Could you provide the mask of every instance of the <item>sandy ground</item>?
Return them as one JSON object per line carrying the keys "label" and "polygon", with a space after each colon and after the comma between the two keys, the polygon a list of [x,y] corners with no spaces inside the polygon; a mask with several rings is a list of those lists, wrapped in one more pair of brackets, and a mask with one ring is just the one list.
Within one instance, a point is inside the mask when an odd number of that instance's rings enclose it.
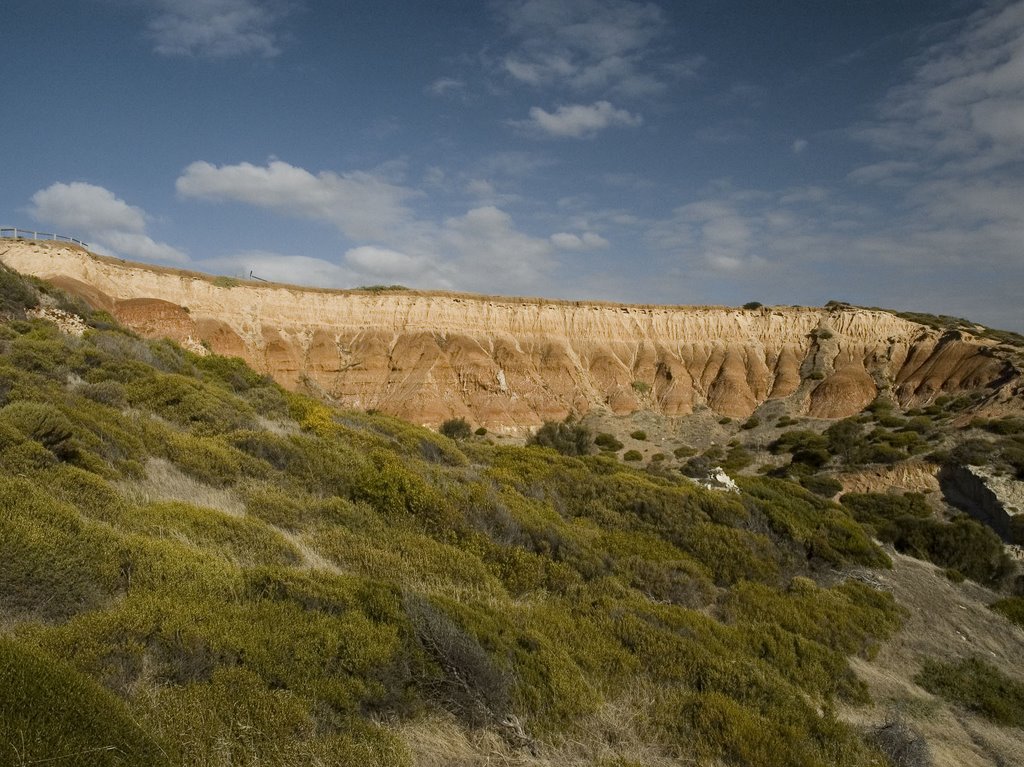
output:
{"label": "sandy ground", "polygon": [[928,743],[936,767],[1018,767],[1024,764],[1024,729],[996,726],[977,716],[955,708],[916,685],[912,679],[926,656],[937,656],[948,660],[977,655],[996,666],[1007,675],[1024,683],[1024,631],[987,607],[1000,596],[972,582],[952,583],[933,565],[890,552],[895,567],[889,572],[870,571],[869,576],[890,592],[909,613],[900,632],[887,643],[872,662],[854,658],[853,668],[868,685],[876,705],[869,708],[847,708],[840,711],[846,720],[859,725],[880,724],[888,715],[898,713],[921,732]]}

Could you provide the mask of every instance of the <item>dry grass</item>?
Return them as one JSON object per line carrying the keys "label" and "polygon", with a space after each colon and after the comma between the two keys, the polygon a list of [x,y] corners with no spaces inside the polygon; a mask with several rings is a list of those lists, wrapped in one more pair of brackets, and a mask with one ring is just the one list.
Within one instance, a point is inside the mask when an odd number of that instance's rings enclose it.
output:
{"label": "dry grass", "polygon": [[524,742],[509,727],[509,738],[504,738],[491,730],[465,730],[451,717],[431,716],[403,724],[396,730],[405,742],[412,755],[414,767],[615,767],[630,765],[649,767],[676,767],[692,763],[672,756],[651,743],[651,738],[642,732],[637,695],[643,695],[637,691],[632,695],[603,705],[596,713],[579,724],[575,730],[559,742],[552,743]]}
{"label": "dry grass", "polygon": [[274,526],[275,532],[283,538],[298,552],[302,559],[301,566],[306,569],[319,570],[334,573],[341,573],[345,571],[321,555],[307,542],[308,538]]}
{"label": "dry grass", "polygon": [[185,474],[166,459],[152,458],[146,464],[146,478],[141,481],[119,483],[118,488],[126,497],[139,505],[159,501],[178,501],[223,512],[232,516],[240,517],[245,515],[245,507],[241,500],[230,490],[215,488],[200,482]]}
{"label": "dry grass", "polygon": [[883,584],[909,612],[901,631],[884,645],[873,662],[853,658],[850,663],[863,682],[867,683],[876,706],[872,708],[844,708],[841,712],[845,720],[860,726],[877,726],[891,713],[898,713],[919,730],[926,740],[936,767],[1006,767],[1024,764],[1024,729],[996,726],[979,717],[957,709],[912,682],[925,655],[948,659],[978,655],[1012,678],[1024,681],[1020,660],[1024,655],[1024,631],[987,607],[999,597],[993,592],[969,581],[954,585],[936,566],[890,552],[894,566],[892,572],[872,572],[872,576]]}

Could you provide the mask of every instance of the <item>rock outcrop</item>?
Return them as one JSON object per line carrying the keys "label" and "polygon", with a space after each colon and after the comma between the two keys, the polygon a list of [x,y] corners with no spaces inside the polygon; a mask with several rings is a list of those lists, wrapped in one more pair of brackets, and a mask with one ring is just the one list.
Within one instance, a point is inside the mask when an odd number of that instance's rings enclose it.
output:
{"label": "rock outcrop", "polygon": [[998,476],[988,469],[977,466],[948,466],[939,473],[939,479],[944,497],[952,505],[964,511],[995,530],[1006,542],[1024,546],[1024,482],[1005,476]]}
{"label": "rock outcrop", "polygon": [[982,389],[993,399],[1017,397],[1021,374],[990,341],[960,333],[942,333],[884,311],[855,308],[762,307],[757,309],[624,305],[409,291],[337,291],[233,280],[98,257],[67,243],[0,240],[0,260],[19,271],[46,279],[109,312],[144,336],[165,336],[194,346],[201,342],[217,353],[241,357],[290,388],[307,387],[353,408],[378,409],[418,423],[434,425],[455,416],[496,431],[516,431],[599,407],[623,415],[647,406],[666,416],[683,416],[704,405],[725,416],[744,418],[766,401],[785,399],[794,413],[837,419],[858,412],[883,390],[908,407],[930,402],[940,394]]}

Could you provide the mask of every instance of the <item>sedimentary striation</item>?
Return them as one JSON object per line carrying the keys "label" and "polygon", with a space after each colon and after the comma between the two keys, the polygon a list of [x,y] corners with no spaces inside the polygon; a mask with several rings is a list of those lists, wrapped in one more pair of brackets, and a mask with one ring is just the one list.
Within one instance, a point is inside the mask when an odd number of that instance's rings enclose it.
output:
{"label": "sedimentary striation", "polygon": [[325,290],[233,280],[103,258],[66,244],[0,240],[0,260],[18,271],[46,279],[104,309],[144,336],[164,337],[241,358],[289,388],[305,387],[353,408],[376,409],[430,426],[456,416],[493,430],[515,431],[600,407],[618,415],[646,409],[668,416],[683,416],[705,406],[725,416],[746,417],[767,401],[784,400],[790,412],[838,419],[858,412],[884,391],[909,408],[943,395],[981,389],[992,403],[1016,400],[1021,396],[1021,375],[995,342],[960,332],[943,333],[883,311],[854,308],[763,307],[756,309],[624,305],[409,291]]}

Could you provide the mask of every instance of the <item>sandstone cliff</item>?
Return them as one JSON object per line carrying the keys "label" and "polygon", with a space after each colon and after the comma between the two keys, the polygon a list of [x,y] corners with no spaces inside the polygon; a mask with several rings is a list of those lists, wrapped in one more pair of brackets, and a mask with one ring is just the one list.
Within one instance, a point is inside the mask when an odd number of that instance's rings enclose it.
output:
{"label": "sandstone cliff", "polygon": [[850,308],[765,307],[753,310],[712,307],[637,306],[408,291],[333,291],[229,280],[98,257],[68,244],[0,240],[0,260],[19,271],[46,279],[108,311],[142,335],[169,337],[197,348],[201,342],[220,354],[239,356],[290,388],[307,386],[353,408],[378,409],[418,423],[435,425],[457,415],[493,430],[517,430],[599,407],[620,415],[643,409],[680,417],[703,405],[729,417],[746,417],[767,400],[785,399],[793,412],[836,419],[856,413],[885,390],[907,407],[929,402],[940,394],[982,389],[993,404],[1020,397],[1021,374],[993,342],[963,333],[942,333],[883,311]]}

